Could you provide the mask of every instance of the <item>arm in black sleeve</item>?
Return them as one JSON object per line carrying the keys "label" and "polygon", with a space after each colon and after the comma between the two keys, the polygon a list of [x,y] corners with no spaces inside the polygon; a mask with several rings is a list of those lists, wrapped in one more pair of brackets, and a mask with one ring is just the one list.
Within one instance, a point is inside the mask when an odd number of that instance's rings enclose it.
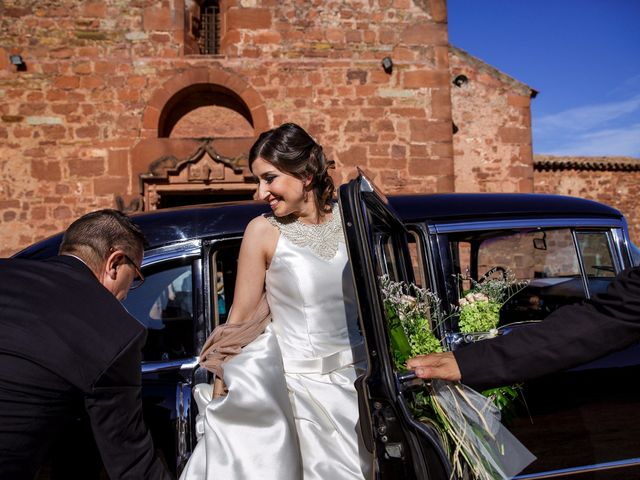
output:
{"label": "arm in black sleeve", "polygon": [[509,334],[493,339],[483,341],[458,349],[454,354],[462,375],[462,382],[477,389],[510,384],[577,366],[628,346],[640,340],[640,268],[636,267],[620,273],[611,283],[606,292],[580,304],[565,306],[552,313],[543,322],[524,328],[515,329]]}
{"label": "arm in black sleeve", "polygon": [[104,372],[96,383],[91,393],[86,396],[85,405],[91,421],[91,426],[106,469],[111,479],[167,479],[171,478],[164,465],[155,453],[151,436],[143,420],[141,396],[140,347],[139,336],[123,350],[109,368]]}

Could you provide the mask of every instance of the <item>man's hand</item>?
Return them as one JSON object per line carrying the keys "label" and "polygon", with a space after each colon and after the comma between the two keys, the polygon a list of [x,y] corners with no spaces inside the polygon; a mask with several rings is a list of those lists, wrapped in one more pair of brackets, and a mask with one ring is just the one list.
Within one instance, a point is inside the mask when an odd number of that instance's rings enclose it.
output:
{"label": "man's hand", "polygon": [[415,371],[417,377],[428,379],[432,378],[452,381],[460,381],[461,375],[457,362],[452,352],[446,352],[442,353],[435,353],[427,355],[422,355],[409,359],[407,363],[408,368]]}

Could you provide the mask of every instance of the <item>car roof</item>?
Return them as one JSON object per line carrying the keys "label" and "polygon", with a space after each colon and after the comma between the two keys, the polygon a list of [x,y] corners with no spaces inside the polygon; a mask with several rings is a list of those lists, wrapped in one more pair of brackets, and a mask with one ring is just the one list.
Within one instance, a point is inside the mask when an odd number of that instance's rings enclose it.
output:
{"label": "car roof", "polygon": [[[547,218],[552,216],[591,217],[605,217],[622,219],[622,214],[618,210],[597,202],[574,197],[540,194],[469,194],[454,193],[448,194],[400,195],[387,197],[391,206],[405,222],[429,221],[434,223],[443,222],[507,218]],[[270,210],[264,202],[244,201],[178,207],[151,211],[132,215],[132,219],[143,230],[151,248],[202,238],[218,238],[241,235],[251,219]],[[55,255],[62,236],[58,234],[33,245],[20,252],[15,256],[41,258]]]}
{"label": "car roof", "polygon": [[606,217],[620,220],[624,216],[616,209],[595,201],[569,196],[545,194],[493,193],[451,193],[449,194],[402,195],[389,197],[389,202],[404,222],[429,221],[433,223],[472,220],[511,219],[561,217],[585,218]]}

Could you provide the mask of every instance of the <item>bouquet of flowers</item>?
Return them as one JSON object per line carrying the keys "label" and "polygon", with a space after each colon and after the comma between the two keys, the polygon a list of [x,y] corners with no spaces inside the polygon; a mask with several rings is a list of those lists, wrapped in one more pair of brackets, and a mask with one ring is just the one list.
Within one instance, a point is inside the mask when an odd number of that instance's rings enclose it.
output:
{"label": "bouquet of flowers", "polygon": [[[486,391],[482,395],[462,385],[439,381],[432,381],[425,391],[416,393],[410,404],[416,418],[436,426],[441,433],[444,445],[449,451],[452,466],[455,473],[461,476],[466,465],[474,478],[483,479],[507,478],[516,474],[535,458],[500,424],[500,410],[510,405],[518,395],[514,387],[502,387]],[[385,275],[380,278],[386,316],[389,326],[391,350],[395,367],[401,371],[406,369],[406,361],[413,356],[445,351],[449,347],[433,333],[441,323],[453,315],[459,315],[460,330],[464,333],[480,333],[480,339],[497,335],[500,308],[521,287],[509,277],[499,280],[472,281],[472,288],[459,301],[460,306],[447,313],[443,311],[440,300],[436,294],[413,285],[392,281]]]}

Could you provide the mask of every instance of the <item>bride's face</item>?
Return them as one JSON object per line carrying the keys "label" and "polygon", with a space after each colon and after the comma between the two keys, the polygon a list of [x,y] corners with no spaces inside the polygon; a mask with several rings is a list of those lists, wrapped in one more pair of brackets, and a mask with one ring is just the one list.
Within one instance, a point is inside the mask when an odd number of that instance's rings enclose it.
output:
{"label": "bride's face", "polygon": [[299,217],[307,214],[314,205],[312,199],[312,193],[305,194],[305,189],[306,182],[278,169],[274,165],[259,156],[252,164],[252,172],[259,179],[258,198],[267,202],[276,216],[280,217],[293,214]]}

